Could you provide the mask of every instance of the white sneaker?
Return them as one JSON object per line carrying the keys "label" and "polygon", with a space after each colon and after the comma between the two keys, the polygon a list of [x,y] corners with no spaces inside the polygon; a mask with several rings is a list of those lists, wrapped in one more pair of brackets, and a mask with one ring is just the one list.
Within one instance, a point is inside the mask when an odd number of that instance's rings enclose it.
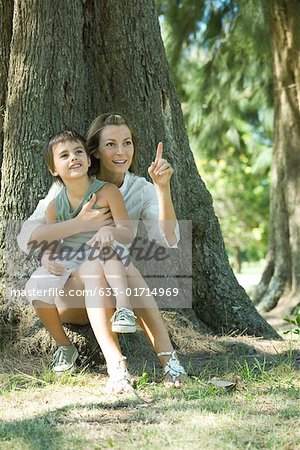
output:
{"label": "white sneaker", "polygon": [[133,312],[133,311],[127,308],[123,307],[121,308],[116,310],[111,319],[112,325],[112,331],[118,333],[131,333],[136,332],[136,317]]}

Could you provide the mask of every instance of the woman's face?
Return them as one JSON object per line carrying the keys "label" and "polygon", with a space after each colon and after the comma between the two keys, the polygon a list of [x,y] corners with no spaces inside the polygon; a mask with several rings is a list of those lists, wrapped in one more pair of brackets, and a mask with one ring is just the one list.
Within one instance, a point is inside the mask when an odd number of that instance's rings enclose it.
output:
{"label": "woman's face", "polygon": [[98,156],[100,161],[100,172],[107,171],[117,174],[124,174],[129,168],[131,164],[134,152],[134,148],[131,133],[129,129],[126,125],[108,125],[101,131]]}

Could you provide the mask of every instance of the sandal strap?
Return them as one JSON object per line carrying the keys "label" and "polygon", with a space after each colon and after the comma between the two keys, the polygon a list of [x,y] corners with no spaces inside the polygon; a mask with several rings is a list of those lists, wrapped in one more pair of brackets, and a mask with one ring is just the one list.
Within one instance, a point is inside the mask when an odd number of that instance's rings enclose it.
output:
{"label": "sandal strap", "polygon": [[157,353],[157,356],[170,356],[174,353],[176,353],[175,349],[173,352],[168,351],[164,351]]}
{"label": "sandal strap", "polygon": [[179,361],[176,356],[176,352],[175,350],[172,352],[160,352],[159,351],[158,356],[171,356],[166,365],[164,368],[164,373],[165,375],[170,374],[171,377],[173,382],[175,382],[177,378],[181,375],[186,375],[186,371],[185,370],[181,365]]}

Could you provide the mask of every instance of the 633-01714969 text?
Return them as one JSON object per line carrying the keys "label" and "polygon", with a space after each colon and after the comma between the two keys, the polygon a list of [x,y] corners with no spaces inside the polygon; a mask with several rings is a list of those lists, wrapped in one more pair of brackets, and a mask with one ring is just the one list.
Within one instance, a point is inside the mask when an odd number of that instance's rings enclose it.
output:
{"label": "633-01714969 text", "polygon": [[109,288],[95,288],[95,295],[103,296],[108,295],[120,295],[124,294],[128,296],[132,296],[137,297],[142,295],[151,296],[151,295],[156,296],[162,296],[166,295],[168,297],[174,296],[178,296],[179,292],[179,288],[165,288],[162,287],[158,288],[136,288],[130,289],[132,288],[126,288],[125,291],[120,291],[119,289]]}

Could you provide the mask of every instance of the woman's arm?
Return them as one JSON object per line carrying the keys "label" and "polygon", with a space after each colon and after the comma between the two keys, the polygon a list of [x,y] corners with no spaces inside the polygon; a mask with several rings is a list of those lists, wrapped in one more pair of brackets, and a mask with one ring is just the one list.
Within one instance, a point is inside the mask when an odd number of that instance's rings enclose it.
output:
{"label": "woman's arm", "polygon": [[[46,197],[39,201],[38,205],[33,213],[23,224],[17,239],[18,244],[21,250],[28,254],[31,250],[31,246],[29,246],[29,242],[33,239],[32,237],[35,230],[46,222],[45,215],[46,210],[49,204],[56,196],[61,190],[61,186],[57,183],[53,183]],[[47,236],[41,239],[47,239]]]}
{"label": "woman's arm", "polygon": [[158,145],[155,161],[150,166],[148,170],[150,176],[151,176],[156,192],[158,200],[160,226],[164,234],[169,245],[172,246],[177,243],[178,239],[175,233],[177,222],[176,215],[173,204],[171,195],[170,182],[173,172],[172,166],[167,162],[169,161],[162,159],[163,145],[160,141]]}
{"label": "woman's arm", "polygon": [[55,200],[54,200],[52,201],[51,201],[47,208],[45,213],[46,223],[47,224],[55,223],[57,220],[57,216],[55,204]]}

